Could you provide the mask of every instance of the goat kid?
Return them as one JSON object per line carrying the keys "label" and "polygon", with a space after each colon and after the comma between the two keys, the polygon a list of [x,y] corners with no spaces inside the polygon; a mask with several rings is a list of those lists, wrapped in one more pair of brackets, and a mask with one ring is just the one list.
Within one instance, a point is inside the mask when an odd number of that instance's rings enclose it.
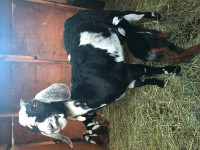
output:
{"label": "goat kid", "polygon": [[164,87],[163,81],[155,78],[141,80],[140,77],[149,77],[161,74],[168,74],[172,73],[176,75],[182,70],[179,66],[151,67],[146,65],[136,64],[128,64],[124,62],[122,41],[127,41],[129,49],[134,56],[143,60],[167,61],[172,62],[185,62],[199,51],[199,46],[184,50],[163,39],[169,37],[169,34],[147,29],[129,23],[143,18],[160,19],[159,13],[143,12],[145,13],[128,11],[124,12],[112,11],[99,11],[87,10],[81,11],[67,20],[64,25],[64,42],[71,65],[71,85],[70,90],[66,85],[60,84],[54,84],[37,94],[35,98],[27,103],[20,101],[21,108],[19,112],[19,122],[31,132],[40,132],[47,136],[61,140],[67,143],[72,147],[72,143],[68,137],[58,133],[67,125],[67,119],[83,121],[87,129],[83,134],[83,139],[91,143],[101,143],[99,136],[100,132],[96,132],[100,127],[99,123],[95,121],[96,111],[120,99],[128,88],[140,87],[146,85],[156,85],[160,87]]}

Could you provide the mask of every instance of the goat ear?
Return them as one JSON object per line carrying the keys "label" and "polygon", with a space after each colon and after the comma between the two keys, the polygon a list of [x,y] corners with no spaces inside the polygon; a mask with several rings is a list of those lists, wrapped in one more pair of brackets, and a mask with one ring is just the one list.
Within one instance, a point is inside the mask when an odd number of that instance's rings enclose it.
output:
{"label": "goat ear", "polygon": [[71,95],[69,88],[69,87],[64,84],[58,83],[54,84],[53,84],[47,88],[38,93],[35,97],[36,100],[47,103],[55,102],[64,101],[70,99]]}

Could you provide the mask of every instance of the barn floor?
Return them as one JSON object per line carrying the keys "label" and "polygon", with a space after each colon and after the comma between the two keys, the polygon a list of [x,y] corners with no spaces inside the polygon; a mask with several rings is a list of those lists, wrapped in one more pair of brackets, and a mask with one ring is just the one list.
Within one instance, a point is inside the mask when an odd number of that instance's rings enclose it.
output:
{"label": "barn floor", "polygon": [[[160,79],[165,80],[165,87],[161,89],[155,86],[147,86],[135,89],[128,90],[124,98],[117,102],[112,104],[103,110],[104,117],[107,117],[110,123],[110,150],[196,150],[200,148],[200,54],[195,57],[191,63],[178,64],[182,67],[181,76],[168,75],[156,76]],[[139,0],[106,0],[106,9],[122,10],[151,11],[161,12],[162,17],[160,21],[154,20],[143,20],[137,23],[145,27],[158,30],[172,33],[170,40],[180,47],[188,48],[200,43],[200,0]],[[145,64],[152,66],[163,66],[168,64],[164,64],[152,62],[143,62],[134,58],[126,51],[127,62]]]}

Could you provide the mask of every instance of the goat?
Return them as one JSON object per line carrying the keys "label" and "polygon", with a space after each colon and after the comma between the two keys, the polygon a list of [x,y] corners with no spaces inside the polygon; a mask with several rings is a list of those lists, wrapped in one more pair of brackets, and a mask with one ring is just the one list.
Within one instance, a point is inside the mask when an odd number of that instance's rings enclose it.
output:
{"label": "goat", "polygon": [[[83,121],[87,129],[83,134],[83,139],[91,143],[98,143],[99,136],[94,132],[101,128],[99,124],[93,120],[96,115],[96,111],[120,99],[128,88],[140,87],[146,85],[155,85],[159,87],[164,87],[163,81],[155,78],[141,80],[141,76],[149,77],[160,74],[167,74],[171,73],[178,75],[181,70],[180,66],[151,67],[146,65],[136,64],[129,64],[125,63],[124,58],[122,42],[127,40],[128,48],[134,56],[143,60],[167,61],[171,62],[185,62],[185,59],[180,58],[181,61],[179,61],[179,55],[186,55],[182,58],[189,58],[199,51],[199,46],[193,47],[190,55],[185,54],[190,49],[184,50],[163,39],[169,37],[169,34],[147,29],[129,23],[143,18],[160,19],[159,13],[125,11],[127,12],[109,11],[101,11],[85,10],[78,13],[67,20],[64,25],[64,41],[67,54],[71,64],[71,81],[70,90],[66,85],[60,84],[54,84],[46,89],[37,94],[35,98],[27,103],[20,101],[21,108],[19,112],[19,122],[31,132],[40,132],[47,136],[62,140],[72,146],[72,143],[68,137],[59,134],[59,131],[67,125],[67,119]],[[166,60],[167,56],[175,58]]]}

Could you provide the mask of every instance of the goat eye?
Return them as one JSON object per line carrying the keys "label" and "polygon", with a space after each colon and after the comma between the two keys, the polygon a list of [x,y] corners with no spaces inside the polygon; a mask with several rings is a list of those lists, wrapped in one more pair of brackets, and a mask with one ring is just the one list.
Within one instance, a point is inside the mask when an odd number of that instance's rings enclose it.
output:
{"label": "goat eye", "polygon": [[33,107],[38,107],[38,103],[36,102],[34,102],[33,105]]}

